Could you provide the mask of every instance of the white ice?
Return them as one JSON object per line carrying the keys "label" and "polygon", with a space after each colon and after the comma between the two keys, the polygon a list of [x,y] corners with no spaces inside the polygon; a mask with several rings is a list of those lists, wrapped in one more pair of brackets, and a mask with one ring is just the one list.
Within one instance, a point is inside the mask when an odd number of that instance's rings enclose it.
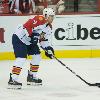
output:
{"label": "white ice", "polygon": [[[100,100],[100,88],[96,87],[91,87],[86,84],[67,69],[58,62],[55,60],[42,60],[40,66],[39,72],[38,75],[43,81],[43,85],[41,86],[27,86],[26,83],[27,71],[29,67],[30,60],[29,60],[24,64],[22,72],[20,76],[20,80],[22,81],[23,85],[22,89],[20,90],[15,90],[7,89],[7,83],[9,79],[9,74],[11,71],[13,65],[13,61],[9,61],[0,61],[0,100],[90,100],[88,99],[95,100]],[[100,82],[100,58],[86,58],[82,59],[60,59],[61,61],[74,71],[89,83],[95,83]]]}

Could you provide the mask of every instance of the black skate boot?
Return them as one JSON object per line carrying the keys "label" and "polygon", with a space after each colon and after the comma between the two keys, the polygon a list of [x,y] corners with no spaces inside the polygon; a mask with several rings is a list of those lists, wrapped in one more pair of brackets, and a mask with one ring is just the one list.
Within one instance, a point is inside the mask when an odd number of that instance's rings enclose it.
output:
{"label": "black skate boot", "polygon": [[42,85],[42,80],[38,78],[34,78],[32,74],[31,76],[29,70],[28,71],[27,81],[27,85]]}
{"label": "black skate boot", "polygon": [[22,85],[23,84],[18,82],[14,80],[13,80],[11,76],[12,74],[10,72],[10,78],[8,82],[8,87],[9,85],[8,89],[21,89]]}

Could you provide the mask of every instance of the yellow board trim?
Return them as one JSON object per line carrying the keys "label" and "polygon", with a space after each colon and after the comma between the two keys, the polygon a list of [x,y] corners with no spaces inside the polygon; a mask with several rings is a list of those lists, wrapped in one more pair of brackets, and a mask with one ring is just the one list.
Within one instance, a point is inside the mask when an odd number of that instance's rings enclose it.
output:
{"label": "yellow board trim", "polygon": [[[96,50],[55,50],[55,54],[57,58],[91,58],[100,57],[100,50],[98,49]],[[15,58],[14,53],[12,52],[0,52],[0,60],[14,60]],[[42,50],[41,54],[43,59],[47,59],[47,58]],[[26,58],[30,59],[33,57],[29,56]]]}

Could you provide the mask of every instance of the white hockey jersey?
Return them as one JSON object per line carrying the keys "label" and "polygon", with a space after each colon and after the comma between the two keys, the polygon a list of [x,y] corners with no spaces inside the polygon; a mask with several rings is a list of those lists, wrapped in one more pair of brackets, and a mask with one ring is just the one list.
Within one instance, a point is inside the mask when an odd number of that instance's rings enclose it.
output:
{"label": "white hockey jersey", "polygon": [[[39,42],[41,47],[42,46],[44,48],[48,46],[51,46],[52,30],[52,29],[49,24],[45,23],[46,24],[40,25],[38,26],[33,29],[33,33],[31,33],[35,36],[34,37],[38,39],[38,44]],[[23,27],[23,25],[19,25],[21,26],[18,26],[15,32],[13,33],[16,34],[21,41],[27,45],[33,44],[31,42],[31,35],[30,37],[26,29],[26,28]],[[39,35],[34,35],[36,33]]]}

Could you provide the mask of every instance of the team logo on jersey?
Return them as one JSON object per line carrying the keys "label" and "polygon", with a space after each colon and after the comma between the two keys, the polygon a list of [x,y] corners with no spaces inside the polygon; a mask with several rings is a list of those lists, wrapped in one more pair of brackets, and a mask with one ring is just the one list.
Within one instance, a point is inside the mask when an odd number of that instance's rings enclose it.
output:
{"label": "team logo on jersey", "polygon": [[47,33],[42,32],[40,35],[40,40],[38,41],[42,42],[40,41],[45,41],[46,39],[45,38],[45,34]]}
{"label": "team logo on jersey", "polygon": [[34,19],[33,24],[36,24],[38,22],[35,20]]}
{"label": "team logo on jersey", "polygon": [[39,17],[40,22],[42,19],[43,21],[43,17]]}

